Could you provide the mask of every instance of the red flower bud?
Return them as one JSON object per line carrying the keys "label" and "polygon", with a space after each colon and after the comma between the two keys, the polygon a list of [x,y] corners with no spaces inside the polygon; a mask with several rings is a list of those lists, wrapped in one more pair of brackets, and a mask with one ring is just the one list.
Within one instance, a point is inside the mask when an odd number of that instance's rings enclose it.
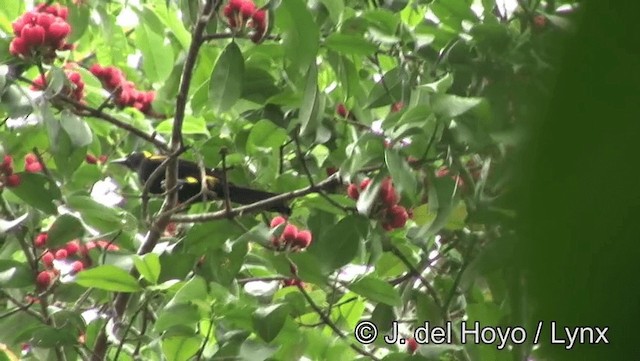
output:
{"label": "red flower bud", "polygon": [[404,107],[404,103],[400,101],[392,104],[391,108],[391,112],[397,112],[401,111]]}
{"label": "red flower bud", "polygon": [[11,54],[15,56],[19,56],[20,55],[25,56],[29,55],[29,47],[26,43],[24,39],[25,38],[17,37],[11,41],[9,50]]}
{"label": "red flower bud", "polygon": [[286,220],[284,217],[280,216],[276,216],[271,220],[270,225],[271,228],[274,228],[286,222]]}
{"label": "red flower bud", "polygon": [[74,261],[71,265],[72,271],[73,273],[77,273],[83,270],[84,268],[84,264],[80,261]]}
{"label": "red flower bud", "polygon": [[36,24],[41,26],[43,29],[48,30],[49,26],[54,22],[56,21],[56,16],[53,15],[48,13],[38,13],[36,16]]}
{"label": "red flower bud", "polygon": [[98,160],[96,156],[91,154],[87,154],[85,157],[85,161],[89,164],[95,164],[99,161]]}
{"label": "red flower bud", "polygon": [[8,175],[6,179],[6,183],[7,187],[16,187],[20,185],[21,181],[21,179],[19,175],[17,174],[10,174],[12,175]]}
{"label": "red flower bud", "polygon": [[44,267],[50,268],[53,266],[53,262],[55,258],[53,253],[49,252],[51,251],[47,251],[42,255],[41,259],[42,263],[46,266]]}
{"label": "red flower bud", "polygon": [[311,232],[307,230],[302,230],[304,231],[299,231],[296,236],[294,243],[295,245],[301,248],[306,248],[311,244],[312,240],[312,236]]}
{"label": "red flower bud", "polygon": [[355,200],[357,200],[359,197],[359,192],[358,187],[354,184],[349,184],[347,188],[347,193],[349,197]]}
{"label": "red flower bud", "polygon": [[336,111],[338,115],[344,118],[347,118],[349,115],[349,113],[346,107],[343,103],[339,103],[336,107]]}
{"label": "red flower bud", "polygon": [[67,249],[60,249],[55,252],[55,258],[59,260],[66,259],[68,255],[68,252],[65,250]]}
{"label": "red flower bud", "polygon": [[407,340],[407,351],[411,354],[415,353],[416,349],[418,348],[418,344],[414,337],[412,337]]}
{"label": "red flower bud", "polygon": [[43,45],[45,41],[45,30],[41,26],[37,25],[26,24],[22,29],[20,37],[23,38],[27,47],[35,47]]}
{"label": "red flower bud", "polygon": [[364,190],[368,187],[371,182],[371,179],[369,178],[364,178],[366,179],[362,180],[359,187],[360,187],[360,190]]}
{"label": "red flower bud", "polygon": [[282,237],[286,243],[290,243],[295,241],[298,231],[297,227],[291,224],[287,224],[282,234]]}
{"label": "red flower bud", "polygon": [[37,235],[34,240],[34,245],[36,248],[40,248],[44,246],[46,243],[48,238],[48,234],[46,233],[41,233]]}
{"label": "red flower bud", "polygon": [[8,155],[5,155],[3,159],[2,167],[5,169],[13,166],[13,160],[12,156]]}
{"label": "red flower bud", "polygon": [[68,255],[68,256],[72,256],[76,254],[79,250],[80,249],[79,242],[78,240],[74,240],[69,242],[65,245],[65,249]]}
{"label": "red flower bud", "polygon": [[108,156],[106,155],[100,155],[98,158],[98,162],[101,163],[106,163],[108,159]]}
{"label": "red flower bud", "polygon": [[50,25],[47,34],[47,42],[49,45],[56,46],[61,45],[60,42],[70,33],[71,29],[70,25],[64,21],[59,20],[55,22]]}
{"label": "red flower bud", "polygon": [[38,274],[36,279],[37,285],[43,288],[48,287],[53,277],[53,273],[49,271],[43,271]]}
{"label": "red flower bud", "polygon": [[36,173],[42,171],[42,166],[39,162],[35,162],[33,163],[29,163],[25,165],[25,171],[31,173]]}
{"label": "red flower bud", "polygon": [[28,153],[25,157],[24,159],[26,164],[28,164],[38,162],[38,159],[36,155],[32,153]]}
{"label": "red flower bud", "polygon": [[244,21],[248,20],[255,13],[256,9],[256,7],[253,1],[249,0],[248,1],[244,1],[244,2],[240,8],[240,12]]}

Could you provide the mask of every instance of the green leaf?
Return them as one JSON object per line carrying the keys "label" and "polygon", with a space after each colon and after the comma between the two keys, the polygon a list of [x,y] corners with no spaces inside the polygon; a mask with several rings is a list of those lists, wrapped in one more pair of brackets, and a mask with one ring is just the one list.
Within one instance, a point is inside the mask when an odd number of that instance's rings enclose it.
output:
{"label": "green leaf", "polygon": [[216,63],[211,74],[209,85],[209,98],[212,103],[213,108],[218,112],[224,112],[230,109],[240,97],[242,93],[242,82],[244,71],[244,59],[239,47],[233,40],[225,48]]}
{"label": "green leaf", "polygon": [[191,359],[195,355],[199,348],[201,343],[201,338],[196,336],[190,337],[180,336],[166,337],[162,341],[162,350],[167,361],[186,361]]}
{"label": "green leaf", "polygon": [[443,77],[434,82],[419,85],[418,88],[428,90],[433,93],[442,94],[446,93],[453,84],[453,77],[450,72]]}
{"label": "green leaf", "polygon": [[287,71],[291,77],[297,78],[301,75],[305,76],[309,66],[315,59],[318,52],[320,35],[318,27],[304,1],[300,0],[288,0],[280,3],[276,10],[275,17],[277,27],[282,30],[283,44],[287,66]]}
{"label": "green leaf", "polygon": [[59,188],[54,184],[44,175],[40,173],[31,173],[23,172],[18,174],[21,180],[20,186],[4,190],[14,194],[26,203],[31,206],[48,214],[57,214],[57,208],[54,202],[60,200],[61,194]]}
{"label": "green leaf", "polygon": [[83,237],[84,231],[84,227],[81,221],[75,216],[68,214],[64,214],[59,216],[49,229],[47,242],[50,247],[54,247],[62,245],[72,240]]}
{"label": "green leaf", "polygon": [[334,24],[338,24],[345,7],[343,0],[319,0],[326,8],[329,13],[329,15]]}
{"label": "green leaf", "polygon": [[[210,136],[204,117],[198,117],[190,115],[186,115],[184,121],[182,129],[182,133],[187,135],[190,134],[201,134],[205,135]],[[171,134],[173,127],[173,119],[168,119],[163,121],[157,125],[156,130],[159,133],[167,134]]]}
{"label": "green leaf", "polygon": [[347,286],[352,291],[375,302],[380,302],[392,306],[400,306],[401,300],[398,292],[389,283],[372,276],[366,276]]}
{"label": "green leaf", "polygon": [[162,82],[168,77],[172,70],[174,57],[172,48],[164,44],[165,39],[164,35],[154,31],[147,23],[143,22],[135,30],[136,37],[135,39],[136,47],[141,50],[143,61],[143,69],[146,76],[153,82]]}
{"label": "green leaf", "polygon": [[28,287],[33,285],[35,281],[33,272],[31,270],[27,265],[13,260],[0,260],[0,289],[19,288]]}
{"label": "green leaf", "polygon": [[80,213],[82,218],[89,226],[97,228],[100,232],[109,232],[115,229],[121,229],[125,231],[132,231],[137,229],[137,223],[135,218],[130,214],[116,208],[108,207],[95,201],[91,197],[82,195],[73,195],[66,198],[68,205]]}
{"label": "green leaf", "polygon": [[148,281],[152,283],[152,284],[156,284],[159,278],[161,269],[159,257],[156,253],[149,253],[142,256],[138,256],[134,257],[134,264],[139,273]]}
{"label": "green leaf", "polygon": [[463,114],[479,105],[483,100],[483,98],[469,97],[462,97],[454,95],[442,94],[443,95],[438,95],[433,98],[432,105],[434,113],[444,116],[448,118],[453,118]]}
{"label": "green leaf", "polygon": [[254,313],[252,319],[254,328],[259,336],[266,342],[270,342],[275,339],[282,329],[285,323],[289,311],[286,304],[277,304],[259,308]]}
{"label": "green leaf", "polygon": [[195,328],[196,324],[201,318],[198,307],[192,304],[176,304],[163,309],[158,314],[158,316],[153,328],[157,332],[164,332],[176,326],[180,327],[180,326],[184,327]]}
{"label": "green leaf", "polygon": [[258,121],[252,128],[247,139],[246,150],[248,154],[265,153],[269,154],[282,145],[287,139],[287,134],[285,130],[279,127],[270,121],[265,119]]}
{"label": "green leaf", "polygon": [[76,275],[76,283],[87,288],[94,288],[116,292],[124,292],[128,293],[140,291],[141,288],[135,278],[134,278],[127,272],[122,269],[112,265],[103,265],[90,269],[84,270]]}
{"label": "green leaf", "polygon": [[410,89],[407,75],[401,67],[397,67],[385,73],[381,80],[374,85],[369,94],[368,104],[367,107],[371,108],[375,108],[391,104],[396,101],[402,100],[404,95],[407,99],[410,94]]}
{"label": "green leaf", "polygon": [[90,7],[85,5],[79,5],[68,3],[67,5],[69,10],[67,22],[71,25],[71,33],[67,39],[67,43],[75,43],[83,35],[87,28],[89,23]]}
{"label": "green leaf", "polygon": [[349,55],[361,55],[365,56],[373,54],[378,48],[361,36],[334,33],[327,37],[324,43],[325,46],[342,54]]}
{"label": "green leaf", "polygon": [[404,193],[408,196],[412,198],[415,196],[417,187],[417,181],[413,169],[411,169],[406,161],[397,150],[391,149],[387,149],[385,152],[385,161],[394,182],[397,186],[400,192]]}
{"label": "green leaf", "polygon": [[305,89],[304,96],[301,106],[299,117],[299,119],[301,126],[300,133],[302,136],[315,133],[319,124],[319,120],[320,120],[318,108],[319,98],[319,91],[317,83],[318,79],[317,67],[314,61],[310,66]]}
{"label": "green leaf", "polygon": [[60,118],[60,123],[62,127],[69,136],[71,142],[74,147],[82,147],[91,144],[93,137],[91,130],[85,121],[80,118],[67,110],[63,110],[62,115]]}
{"label": "green leaf", "polygon": [[312,255],[320,262],[323,269],[327,274],[349,263],[357,254],[362,240],[366,239],[369,229],[369,222],[367,218],[357,215],[351,215],[342,219],[332,228],[322,235],[320,239],[313,242],[307,251]]}

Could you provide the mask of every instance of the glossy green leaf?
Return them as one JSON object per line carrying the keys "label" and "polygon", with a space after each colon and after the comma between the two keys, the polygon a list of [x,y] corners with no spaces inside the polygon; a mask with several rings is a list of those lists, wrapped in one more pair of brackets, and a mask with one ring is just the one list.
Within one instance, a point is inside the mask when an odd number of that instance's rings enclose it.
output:
{"label": "glossy green leaf", "polygon": [[360,36],[335,33],[327,37],[324,43],[325,46],[342,54],[349,55],[361,55],[365,56],[373,54],[377,50],[376,46]]}
{"label": "glossy green leaf", "polygon": [[167,361],[186,361],[191,359],[195,355],[199,348],[201,343],[200,337],[192,336],[194,337],[176,336],[164,338],[162,341],[162,351]]}
{"label": "glossy green leaf", "polygon": [[260,337],[266,342],[270,342],[275,339],[280,332],[285,323],[289,311],[287,306],[284,304],[277,304],[259,308],[254,312],[252,320],[254,329],[255,329]]}
{"label": "glossy green leaf", "polygon": [[81,221],[75,216],[68,214],[64,214],[59,216],[49,229],[47,244],[51,247],[56,247],[64,244],[72,240],[83,237],[84,231],[84,227]]}
{"label": "glossy green leaf", "polygon": [[134,262],[135,266],[138,271],[145,279],[153,284],[156,284],[160,275],[161,266],[160,265],[159,256],[154,253],[149,253],[142,256],[138,256],[134,257]]}
{"label": "glossy green leaf", "polygon": [[12,260],[0,260],[0,288],[4,289],[15,288],[20,288],[32,286],[35,282],[35,277],[31,269],[27,265],[27,264]]}
{"label": "glossy green leaf", "polygon": [[397,291],[387,282],[371,276],[366,276],[347,286],[350,290],[363,296],[371,300],[383,303],[392,306],[399,306],[401,303],[400,297]]}
{"label": "glossy green leaf", "polygon": [[313,242],[308,252],[320,262],[323,270],[328,273],[349,263],[357,254],[362,240],[366,238],[369,230],[369,221],[364,217],[356,215],[352,215],[346,217],[341,220],[332,228],[322,235],[320,239]]}
{"label": "glossy green leaf", "polygon": [[47,177],[40,173],[31,173],[23,172],[21,173],[16,173],[20,176],[21,182],[19,186],[5,190],[14,194],[30,206],[49,214],[57,214],[57,207],[55,202],[60,200],[61,194],[59,189],[55,184],[51,183]]}
{"label": "glossy green leaf", "polygon": [[132,277],[129,273],[122,269],[111,265],[103,265],[97,267],[85,270],[77,274],[75,282],[81,286],[100,289],[108,291],[130,293],[140,291],[141,288],[135,278]]}
{"label": "glossy green leaf", "polygon": [[225,48],[218,59],[213,69],[209,83],[209,98],[214,109],[219,112],[224,112],[230,109],[240,97],[242,93],[242,82],[244,71],[244,59],[241,51],[236,42],[231,42]]}

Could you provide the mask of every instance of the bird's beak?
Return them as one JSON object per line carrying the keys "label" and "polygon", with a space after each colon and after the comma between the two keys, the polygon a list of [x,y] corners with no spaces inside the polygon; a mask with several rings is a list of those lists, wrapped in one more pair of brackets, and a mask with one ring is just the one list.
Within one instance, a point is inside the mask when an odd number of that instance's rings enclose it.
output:
{"label": "bird's beak", "polygon": [[127,166],[128,159],[125,157],[126,158],[121,158],[112,160],[111,159],[110,164],[116,164],[120,165]]}

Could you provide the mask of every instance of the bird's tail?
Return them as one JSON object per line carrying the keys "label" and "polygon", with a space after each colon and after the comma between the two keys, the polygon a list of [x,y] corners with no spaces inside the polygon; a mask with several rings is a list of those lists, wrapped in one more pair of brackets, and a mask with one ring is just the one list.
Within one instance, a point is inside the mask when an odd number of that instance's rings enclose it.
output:
{"label": "bird's tail", "polygon": [[[233,185],[229,185],[229,197],[232,202],[245,205],[253,203],[273,197],[279,195],[276,193],[269,192],[242,187]],[[273,205],[266,210],[282,213],[288,215],[291,213],[291,209],[284,202]]]}

